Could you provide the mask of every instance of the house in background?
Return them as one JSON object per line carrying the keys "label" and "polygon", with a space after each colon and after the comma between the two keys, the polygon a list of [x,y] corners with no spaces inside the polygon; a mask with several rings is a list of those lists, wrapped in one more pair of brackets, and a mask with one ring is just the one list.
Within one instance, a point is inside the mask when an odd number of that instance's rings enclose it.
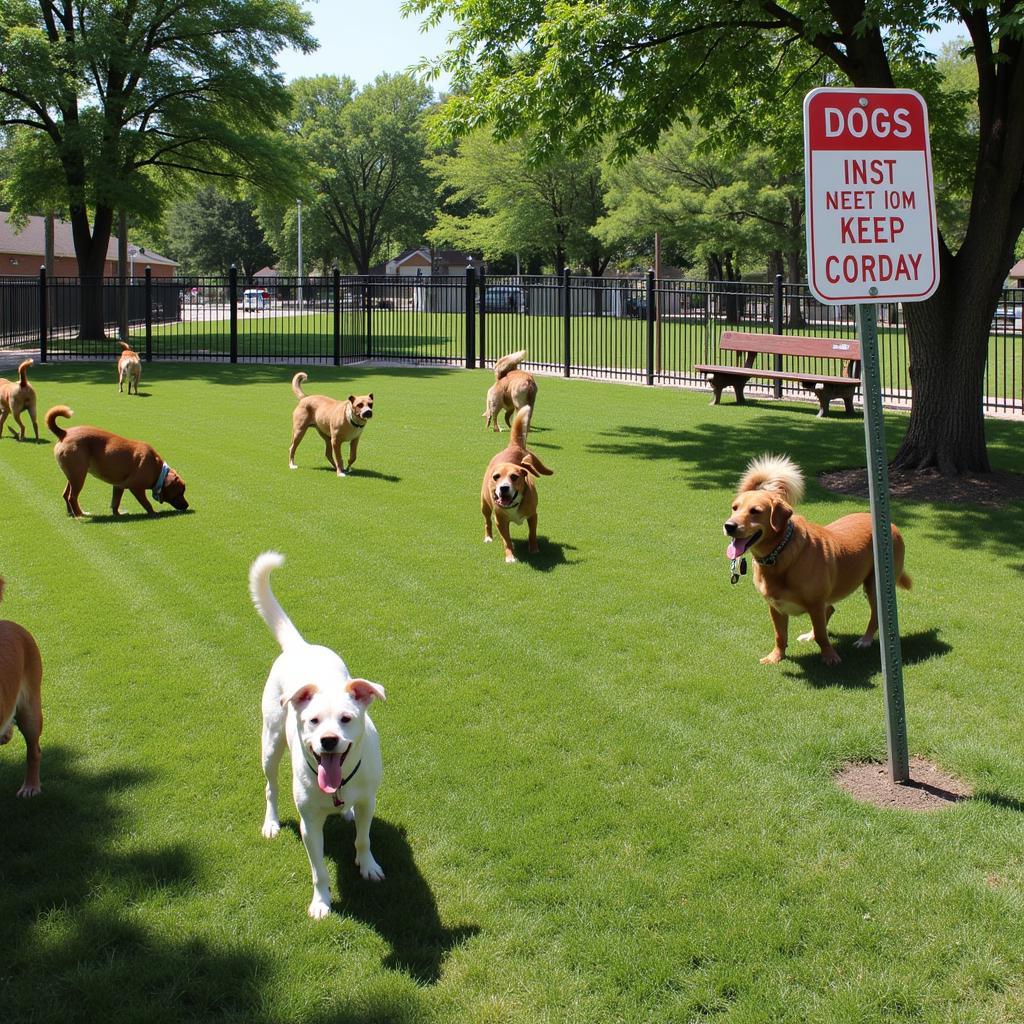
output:
{"label": "house in background", "polygon": [[1024,288],[1024,259],[1022,259],[1011,268],[1008,275],[1011,282],[1011,286],[1019,288]]}
{"label": "house in background", "polygon": [[[26,226],[20,231],[12,224],[8,213],[0,210],[0,277],[14,276],[18,277],[37,276],[45,257],[45,218],[40,216],[29,217]],[[78,277],[78,268],[70,223],[57,219],[54,223],[54,277]],[[152,251],[129,245],[129,264],[130,276],[143,277],[146,266],[150,266],[153,278],[170,278],[174,276],[178,266],[177,262]],[[113,235],[109,242],[103,276],[115,279],[118,275],[117,255],[118,239]]]}
{"label": "house in background", "polygon": [[424,277],[465,275],[467,267],[471,265],[479,271],[483,263],[482,254],[448,249],[437,249],[432,251],[426,246],[406,250],[387,262],[370,268],[370,274],[376,276]]}

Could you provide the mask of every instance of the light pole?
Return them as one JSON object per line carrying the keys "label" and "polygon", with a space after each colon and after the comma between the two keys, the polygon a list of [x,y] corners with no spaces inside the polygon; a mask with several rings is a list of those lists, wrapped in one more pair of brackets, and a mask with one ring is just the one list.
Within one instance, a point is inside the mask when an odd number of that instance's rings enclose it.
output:
{"label": "light pole", "polygon": [[298,275],[297,298],[298,307],[301,312],[303,301],[303,289],[302,285],[303,273],[302,225],[302,202],[300,198],[297,202],[297,269]]}

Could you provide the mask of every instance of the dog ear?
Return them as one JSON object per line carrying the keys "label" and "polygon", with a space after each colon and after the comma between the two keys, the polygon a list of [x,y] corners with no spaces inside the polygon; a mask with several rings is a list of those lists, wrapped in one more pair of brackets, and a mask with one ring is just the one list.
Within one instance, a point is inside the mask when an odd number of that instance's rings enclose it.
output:
{"label": "dog ear", "polygon": [[354,678],[344,687],[354,698],[357,702],[369,705],[375,698],[386,700],[385,690],[380,685],[360,678]]}
{"label": "dog ear", "polygon": [[302,686],[290,695],[282,695],[281,700],[282,706],[290,701],[297,710],[310,700],[318,691],[318,687],[314,684],[310,683]]}
{"label": "dog ear", "polygon": [[353,404],[355,403],[355,397],[354,395],[350,395],[349,397],[348,395],[348,401]]}
{"label": "dog ear", "polygon": [[526,470],[531,474],[535,476],[540,476],[539,472],[533,464],[532,454],[528,453],[524,458],[522,462],[522,468]]}
{"label": "dog ear", "polygon": [[368,396],[371,401],[374,399],[373,393],[369,393]]}
{"label": "dog ear", "polygon": [[777,532],[781,530],[793,515],[794,511],[790,505],[780,498],[773,498],[771,502],[771,510],[769,522],[772,529]]}

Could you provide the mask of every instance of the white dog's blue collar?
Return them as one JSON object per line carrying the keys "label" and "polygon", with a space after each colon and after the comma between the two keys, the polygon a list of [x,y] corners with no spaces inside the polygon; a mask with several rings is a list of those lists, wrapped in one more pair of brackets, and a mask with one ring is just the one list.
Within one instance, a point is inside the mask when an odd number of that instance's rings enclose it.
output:
{"label": "white dog's blue collar", "polygon": [[162,490],[165,484],[170,468],[166,462],[163,462],[161,470],[156,482],[151,492],[155,500],[162,501]]}

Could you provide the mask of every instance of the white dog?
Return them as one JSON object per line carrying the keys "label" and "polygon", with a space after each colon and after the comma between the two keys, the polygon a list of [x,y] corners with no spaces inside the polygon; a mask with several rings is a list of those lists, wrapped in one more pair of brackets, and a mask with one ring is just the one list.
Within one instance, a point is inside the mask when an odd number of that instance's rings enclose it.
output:
{"label": "white dog", "polygon": [[352,679],[342,659],[326,647],[307,644],[274,597],[268,580],[272,570],[283,564],[284,556],[273,551],[259,555],[250,568],[249,585],[253,602],[283,650],[271,668],[262,699],[262,759],[266,780],[266,811],[262,831],[265,837],[274,838],[280,830],[277,802],[277,784],[279,767],[286,739],[292,764],[293,796],[300,818],[301,833],[312,871],[313,895],[307,912],[313,919],[322,919],[330,913],[330,887],[324,857],[324,825],[329,813],[354,814],[356,829],[356,863],[364,880],[382,881],[384,873],[371,854],[369,833],[382,771],[379,736],[366,710],[375,698],[385,699],[384,688],[363,679]]}

